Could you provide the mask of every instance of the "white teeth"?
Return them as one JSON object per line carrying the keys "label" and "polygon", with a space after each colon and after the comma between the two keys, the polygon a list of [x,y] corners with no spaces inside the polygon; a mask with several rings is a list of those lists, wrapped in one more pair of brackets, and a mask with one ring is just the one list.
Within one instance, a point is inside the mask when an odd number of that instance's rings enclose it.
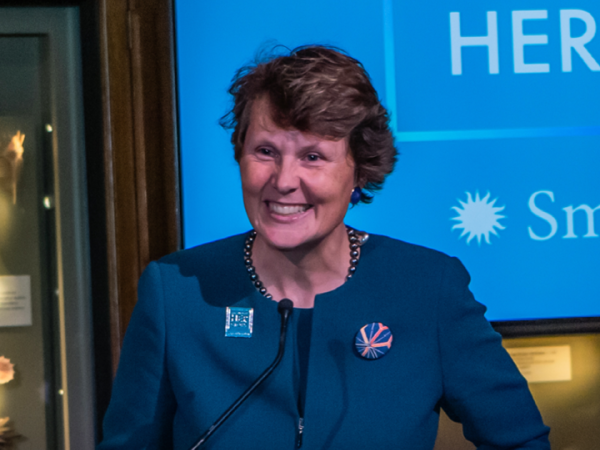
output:
{"label": "white teeth", "polygon": [[277,214],[284,215],[289,215],[301,213],[307,210],[310,207],[307,205],[285,205],[273,202],[269,202],[269,209]]}

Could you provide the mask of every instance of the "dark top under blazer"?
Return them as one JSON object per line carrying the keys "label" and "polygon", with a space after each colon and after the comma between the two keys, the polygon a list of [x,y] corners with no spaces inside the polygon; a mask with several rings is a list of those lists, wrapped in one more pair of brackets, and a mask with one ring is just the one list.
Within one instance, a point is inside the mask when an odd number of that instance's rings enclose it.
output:
{"label": "dark top under blazer", "polygon": [[[309,360],[303,449],[360,449],[373,448],[421,450],[433,448],[437,430],[440,406],[463,424],[465,436],[481,449],[548,449],[548,428],[544,426],[526,383],[503,348],[500,339],[483,316],[485,307],[476,302],[468,289],[469,275],[459,261],[438,252],[374,234],[363,247],[357,274],[338,289],[315,297]],[[198,438],[276,357],[280,322],[276,303],[261,296],[250,283],[243,261],[244,234],[173,254],[149,265],[139,284],[139,299],[126,334],[112,399],[104,424],[104,440],[99,449],[188,449]],[[298,419],[297,404],[298,365],[296,336],[292,324],[283,361],[273,374],[210,439],[204,449],[294,449]],[[361,327],[370,322],[381,322],[390,327],[394,337],[392,348],[382,359],[368,361],[354,352],[354,336]],[[233,338],[224,336],[226,306],[254,307],[254,330],[251,338]]]}

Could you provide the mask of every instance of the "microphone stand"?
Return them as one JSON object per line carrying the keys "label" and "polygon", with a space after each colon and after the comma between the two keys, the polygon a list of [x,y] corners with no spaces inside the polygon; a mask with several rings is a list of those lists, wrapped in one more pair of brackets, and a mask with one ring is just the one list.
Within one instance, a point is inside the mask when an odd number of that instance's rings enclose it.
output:
{"label": "microphone stand", "polygon": [[288,299],[282,299],[278,304],[278,311],[281,316],[281,327],[280,332],[279,347],[277,355],[274,361],[236,401],[228,408],[198,440],[189,450],[196,450],[202,446],[207,440],[233,413],[271,374],[281,361],[284,353],[288,321],[290,316],[293,311],[293,302]]}

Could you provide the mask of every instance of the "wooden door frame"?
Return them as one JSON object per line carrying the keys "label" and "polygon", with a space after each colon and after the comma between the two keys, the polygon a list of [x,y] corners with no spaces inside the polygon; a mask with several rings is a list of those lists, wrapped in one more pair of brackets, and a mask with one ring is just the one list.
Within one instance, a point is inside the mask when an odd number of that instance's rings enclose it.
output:
{"label": "wooden door frame", "polygon": [[173,4],[171,0],[98,0],[99,51],[101,75],[106,243],[110,314],[110,332],[112,371],[116,371],[122,341],[136,300],[137,282],[143,270],[149,262],[181,248],[179,184],[179,169],[176,102]]}
{"label": "wooden door frame", "polygon": [[96,368],[95,372],[97,424],[97,440],[101,439],[101,421],[109,402],[113,378],[117,370],[121,347],[127,326],[137,299],[137,281],[148,263],[181,248],[179,170],[173,0],[84,0],[81,4],[81,14],[84,69],[84,105],[86,112],[86,146],[90,228],[90,248],[92,260],[92,285]]}

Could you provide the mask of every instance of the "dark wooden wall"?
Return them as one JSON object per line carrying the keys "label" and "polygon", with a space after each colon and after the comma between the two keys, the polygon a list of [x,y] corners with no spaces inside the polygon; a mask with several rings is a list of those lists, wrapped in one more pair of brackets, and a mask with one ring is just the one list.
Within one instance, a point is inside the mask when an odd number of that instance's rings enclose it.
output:
{"label": "dark wooden wall", "polygon": [[118,366],[121,346],[131,314],[137,300],[137,281],[148,263],[180,248],[179,164],[177,138],[174,27],[172,0],[81,0],[80,5],[88,191],[92,293],[93,302],[97,440],[101,440],[101,422],[109,402],[113,378]]}
{"label": "dark wooden wall", "polygon": [[80,12],[86,144],[92,286],[97,389],[100,402],[108,401],[111,380],[117,369],[122,341],[136,300],[137,281],[148,263],[180,248],[180,222],[175,70],[173,0],[82,0],[61,2],[79,6]]}
{"label": "dark wooden wall", "polygon": [[110,333],[113,374],[116,369],[123,337],[136,301],[137,280],[148,263],[178,249],[180,244],[179,192],[176,111],[173,8],[170,0],[98,0],[96,4],[98,17],[98,37],[102,95],[103,151],[108,289],[110,309]]}

